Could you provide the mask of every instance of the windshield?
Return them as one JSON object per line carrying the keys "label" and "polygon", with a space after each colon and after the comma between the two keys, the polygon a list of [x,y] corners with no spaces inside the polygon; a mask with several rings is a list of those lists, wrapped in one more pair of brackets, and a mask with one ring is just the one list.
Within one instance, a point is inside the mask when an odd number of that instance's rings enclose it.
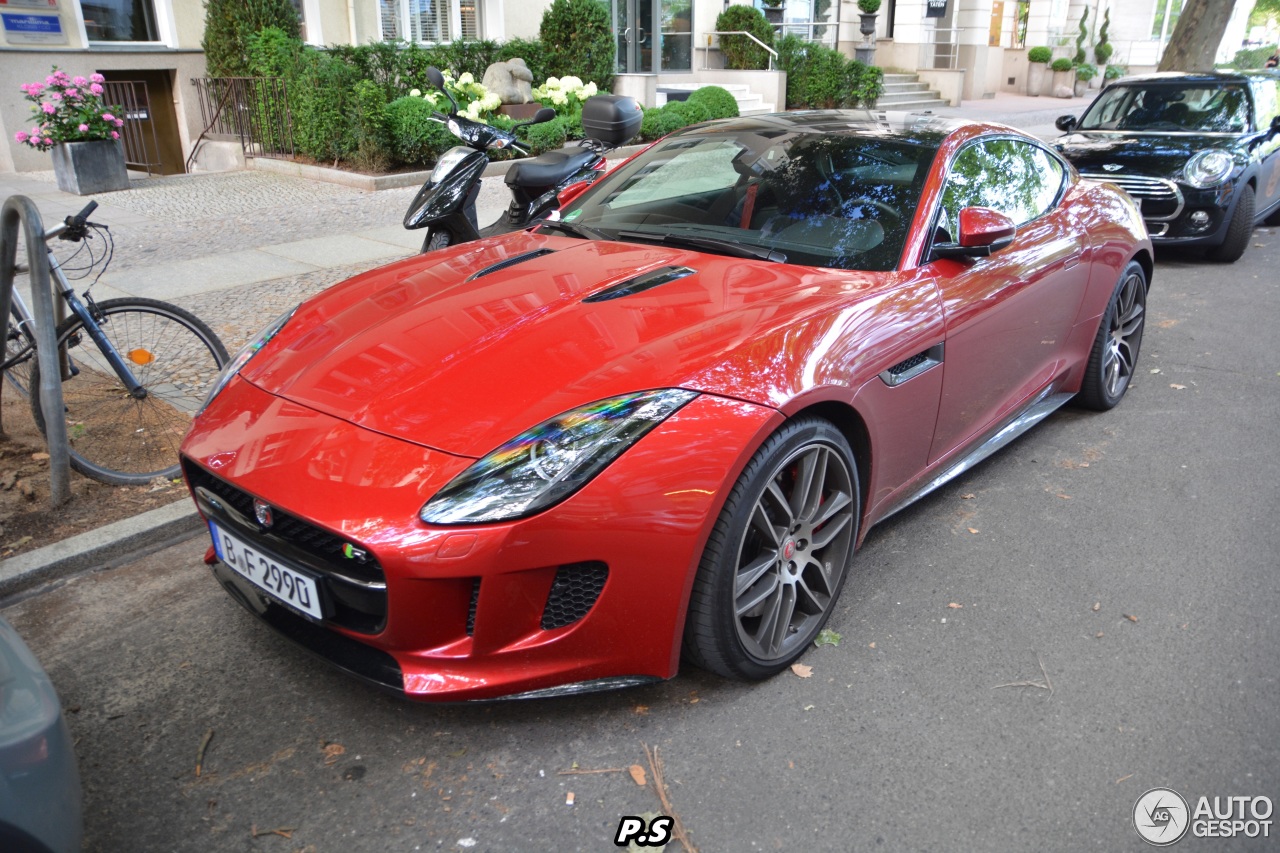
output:
{"label": "windshield", "polygon": [[1089,108],[1083,117],[1078,130],[1113,130],[1171,132],[1243,133],[1251,130],[1250,109],[1245,83],[1214,86],[1172,86],[1168,85],[1130,86],[1121,85],[1109,87]]}
{"label": "windshield", "polygon": [[888,270],[896,268],[936,147],[876,137],[847,134],[729,129],[670,138],[621,168],[563,213],[563,221],[609,239],[659,241],[733,255],[729,249],[793,263],[863,270]]}

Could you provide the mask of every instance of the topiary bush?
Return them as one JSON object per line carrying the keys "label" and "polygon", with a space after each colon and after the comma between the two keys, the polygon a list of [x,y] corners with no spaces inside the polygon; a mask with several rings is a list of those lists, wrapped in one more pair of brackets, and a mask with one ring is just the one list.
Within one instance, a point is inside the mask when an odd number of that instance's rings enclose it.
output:
{"label": "topiary bush", "polygon": [[[730,6],[716,18],[715,30],[720,32],[735,31],[749,32],[766,45],[772,47],[774,43],[774,30],[761,11],[749,5],[737,4]],[[769,54],[748,37],[739,35],[725,35],[720,37],[720,49],[727,69],[744,70],[762,70],[768,68]]]}
{"label": "topiary bush", "polygon": [[1094,53],[1096,61],[1100,65],[1105,65],[1112,55],[1114,49],[1108,40],[1108,35],[1110,23],[1110,10],[1109,7],[1104,11],[1103,22],[1099,28],[1097,34],[1098,41],[1094,46]]}
{"label": "topiary bush", "polygon": [[1072,70],[1073,66],[1072,61],[1068,58],[1063,57],[1053,61],[1050,67],[1055,72],[1067,72]]}
{"label": "topiary bush", "polygon": [[207,0],[205,7],[205,29],[201,44],[205,53],[207,73],[209,77],[238,77],[249,76],[249,37],[268,27],[276,27],[290,37],[297,38],[300,32],[298,16],[289,0]]}
{"label": "topiary bush", "polygon": [[1052,52],[1051,48],[1043,46],[1039,46],[1028,49],[1027,58],[1029,62],[1036,63],[1049,63],[1052,59]]}
{"label": "topiary bush", "polygon": [[593,81],[605,92],[612,87],[616,46],[608,7],[597,0],[555,0],[544,13],[539,32],[539,41],[543,45],[546,69],[552,77],[574,76],[586,81]]}
{"label": "topiary bush", "polygon": [[740,114],[737,101],[731,93],[719,86],[705,86],[691,92],[686,102],[699,104],[706,109],[709,119],[715,119],[736,117]]}
{"label": "topiary bush", "polygon": [[1088,12],[1089,12],[1087,5],[1083,10],[1081,18],[1079,23],[1080,29],[1076,39],[1076,45],[1077,49],[1073,61],[1074,66],[1084,63],[1087,58],[1084,48],[1084,43],[1088,35],[1087,26]]}

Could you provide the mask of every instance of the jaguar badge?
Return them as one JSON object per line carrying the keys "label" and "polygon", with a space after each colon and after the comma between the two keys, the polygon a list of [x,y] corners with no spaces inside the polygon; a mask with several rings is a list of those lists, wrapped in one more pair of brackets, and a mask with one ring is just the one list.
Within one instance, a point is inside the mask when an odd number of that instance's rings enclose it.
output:
{"label": "jaguar badge", "polygon": [[267,528],[272,527],[274,521],[272,507],[263,501],[254,498],[254,506],[255,518],[262,527]]}

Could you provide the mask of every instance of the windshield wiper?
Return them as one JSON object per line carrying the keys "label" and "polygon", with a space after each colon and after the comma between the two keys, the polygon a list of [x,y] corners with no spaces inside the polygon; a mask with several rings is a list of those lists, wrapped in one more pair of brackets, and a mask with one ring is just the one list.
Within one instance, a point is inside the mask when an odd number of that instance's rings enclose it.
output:
{"label": "windshield wiper", "polygon": [[545,220],[538,224],[542,227],[546,227],[561,231],[567,234],[584,239],[604,241],[610,239],[601,232],[584,226],[558,220]]}
{"label": "windshield wiper", "polygon": [[660,234],[638,231],[623,230],[618,232],[618,238],[654,242],[666,245],[706,250],[735,257],[764,260],[772,262],[783,263],[787,262],[787,256],[780,251],[712,238],[686,235]]}

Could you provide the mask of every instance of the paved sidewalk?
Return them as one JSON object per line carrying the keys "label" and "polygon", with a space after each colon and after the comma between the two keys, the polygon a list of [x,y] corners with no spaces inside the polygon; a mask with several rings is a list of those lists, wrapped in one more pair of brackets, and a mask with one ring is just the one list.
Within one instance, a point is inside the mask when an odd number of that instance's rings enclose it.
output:
{"label": "paved sidewalk", "polygon": [[[425,231],[406,231],[400,223],[417,187],[369,191],[250,169],[240,172],[159,177],[137,176],[129,190],[99,195],[92,220],[109,225],[116,244],[111,266],[92,289],[98,300],[127,295],[167,300],[193,311],[211,325],[232,353],[271,319],[301,300],[358,272],[416,253]],[[1091,100],[1002,95],[933,111],[937,114],[1002,122],[1049,139],[1056,135],[1053,120],[1066,113],[1079,115]],[[24,194],[36,203],[46,226],[80,210],[89,199],[58,191],[52,173],[0,173],[0,198]],[[85,566],[85,555],[53,546],[23,555],[21,566],[0,560],[0,595],[36,578]],[[157,509],[122,528],[124,539],[113,544],[115,554],[172,535],[173,515]],[[480,222],[491,222],[505,209],[509,197],[500,176],[485,178],[478,206]]]}

